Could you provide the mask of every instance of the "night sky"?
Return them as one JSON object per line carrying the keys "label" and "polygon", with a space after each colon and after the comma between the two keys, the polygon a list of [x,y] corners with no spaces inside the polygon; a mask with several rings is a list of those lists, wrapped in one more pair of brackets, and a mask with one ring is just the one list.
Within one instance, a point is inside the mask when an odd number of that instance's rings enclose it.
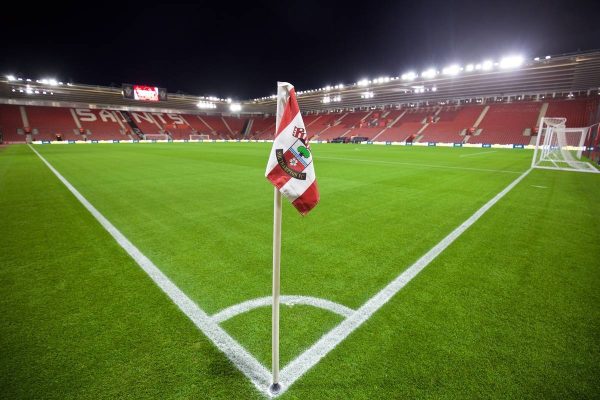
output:
{"label": "night sky", "polygon": [[471,63],[508,54],[521,54],[531,57],[600,48],[600,1],[434,1],[388,2],[316,1],[308,0],[299,2],[246,1],[241,5],[227,1],[168,4],[151,3],[47,2],[45,6],[21,4],[19,12],[2,12],[0,19],[1,44],[0,73],[37,79],[47,77],[78,83],[106,85],[126,82],[157,85],[174,92],[245,99],[273,94],[277,80],[288,80],[301,90],[357,81],[364,77],[395,76],[412,69],[419,71],[431,66],[441,67],[450,63]]}

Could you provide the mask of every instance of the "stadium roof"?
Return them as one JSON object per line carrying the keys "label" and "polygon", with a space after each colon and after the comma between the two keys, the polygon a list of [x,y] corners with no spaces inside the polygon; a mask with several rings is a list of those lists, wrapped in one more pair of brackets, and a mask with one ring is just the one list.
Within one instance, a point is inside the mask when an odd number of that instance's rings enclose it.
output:
{"label": "stadium roof", "polygon": [[[423,71],[408,72],[399,77],[380,77],[373,79],[366,79],[350,84],[341,84],[315,89],[304,90],[297,88],[300,107],[305,112],[376,107],[399,105],[432,104],[480,99],[533,96],[540,95],[549,96],[583,92],[598,93],[600,86],[600,51],[594,51],[526,60],[516,57],[485,61],[478,64],[454,65],[443,68],[436,67]],[[124,98],[121,88],[64,83],[51,79],[34,80],[21,77],[9,76],[0,80],[0,103],[79,107],[133,109],[162,112],[190,111],[213,113],[232,113],[232,100],[226,99],[169,93],[167,102],[147,103]],[[240,102],[242,113],[274,113],[276,104],[273,95],[257,99],[252,99]],[[198,106],[210,106],[208,110]]]}

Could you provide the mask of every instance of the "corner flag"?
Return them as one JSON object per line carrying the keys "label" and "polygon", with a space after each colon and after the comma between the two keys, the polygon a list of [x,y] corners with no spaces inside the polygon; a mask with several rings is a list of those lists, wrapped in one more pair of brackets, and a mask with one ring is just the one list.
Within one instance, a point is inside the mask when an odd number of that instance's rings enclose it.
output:
{"label": "corner flag", "polygon": [[316,206],[319,200],[319,196],[314,168],[312,153],[308,144],[308,138],[305,126],[298,106],[294,87],[288,82],[278,82],[276,126],[275,136],[265,175],[271,182],[292,204],[301,214],[305,215]]}
{"label": "corner flag", "polygon": [[265,175],[274,186],[273,255],[273,285],[272,308],[272,384],[269,391],[274,394],[279,393],[282,388],[279,375],[279,321],[281,238],[282,204],[282,195],[286,197],[299,212],[304,215],[314,208],[320,199],[317,187],[312,154],[308,141],[308,137],[298,105],[294,88],[289,82],[278,82],[276,126],[275,136]]}

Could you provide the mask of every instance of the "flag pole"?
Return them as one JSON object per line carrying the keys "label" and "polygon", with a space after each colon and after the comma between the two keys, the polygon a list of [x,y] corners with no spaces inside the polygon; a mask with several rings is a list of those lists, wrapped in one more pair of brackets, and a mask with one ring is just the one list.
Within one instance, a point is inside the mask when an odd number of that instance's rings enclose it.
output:
{"label": "flag pole", "polygon": [[282,210],[282,196],[277,187],[274,187],[274,214],[273,237],[273,276],[272,299],[272,369],[273,381],[270,389],[272,393],[278,393],[281,388],[279,381],[279,312],[280,290],[280,267],[281,245],[281,232]]}

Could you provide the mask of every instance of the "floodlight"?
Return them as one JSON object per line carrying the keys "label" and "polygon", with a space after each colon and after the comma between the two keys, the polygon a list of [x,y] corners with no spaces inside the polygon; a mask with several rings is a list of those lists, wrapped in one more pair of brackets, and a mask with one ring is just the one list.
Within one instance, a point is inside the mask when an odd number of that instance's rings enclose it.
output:
{"label": "floodlight", "polygon": [[16,79],[14,75],[7,75],[6,78],[9,81],[15,81]]}
{"label": "floodlight", "polygon": [[415,72],[411,71],[403,74],[402,73],[401,79],[403,80],[407,80],[411,81],[417,78],[417,74]]}
{"label": "floodlight", "polygon": [[368,81],[367,79],[363,79],[357,82],[358,87],[359,86],[366,86],[368,85]]}
{"label": "floodlight", "polygon": [[435,69],[433,68],[431,68],[426,70],[421,73],[421,77],[426,78],[433,78],[435,77],[437,73]]}
{"label": "floodlight", "polygon": [[524,60],[522,56],[507,56],[509,57],[504,57],[500,62],[500,68],[504,68],[505,69],[510,68],[514,68],[518,67],[522,65]]}
{"label": "floodlight", "polygon": [[493,67],[493,61],[489,60],[487,60],[483,62],[481,66],[482,70],[486,70],[484,71],[491,70]]}
{"label": "floodlight", "polygon": [[544,58],[547,59],[551,59],[551,57],[552,56],[548,55]]}
{"label": "floodlight", "polygon": [[234,104],[230,104],[230,111],[234,112],[238,112],[242,110],[242,108],[241,104],[237,103],[232,103]]}
{"label": "floodlight", "polygon": [[468,72],[470,72],[474,70],[475,66],[472,64],[468,64],[467,66],[466,64],[465,70]]}
{"label": "floodlight", "polygon": [[444,75],[452,75],[450,76],[457,75],[460,71],[460,66],[455,64],[444,68],[442,71]]}

